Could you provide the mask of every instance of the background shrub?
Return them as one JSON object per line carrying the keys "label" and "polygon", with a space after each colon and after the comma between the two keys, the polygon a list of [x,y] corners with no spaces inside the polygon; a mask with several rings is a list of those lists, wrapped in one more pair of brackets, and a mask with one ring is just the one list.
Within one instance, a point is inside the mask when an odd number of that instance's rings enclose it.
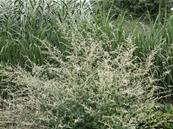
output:
{"label": "background shrub", "polygon": [[144,16],[149,15],[149,17],[155,19],[160,12],[160,15],[165,16],[165,15],[170,13],[172,5],[173,5],[173,1],[171,0],[111,0],[109,1],[101,0],[97,3],[100,5],[102,5],[102,10],[104,10],[106,12],[110,11],[110,14],[115,16],[122,12],[127,11],[129,16],[129,14],[134,16],[138,18],[141,17],[146,17]]}

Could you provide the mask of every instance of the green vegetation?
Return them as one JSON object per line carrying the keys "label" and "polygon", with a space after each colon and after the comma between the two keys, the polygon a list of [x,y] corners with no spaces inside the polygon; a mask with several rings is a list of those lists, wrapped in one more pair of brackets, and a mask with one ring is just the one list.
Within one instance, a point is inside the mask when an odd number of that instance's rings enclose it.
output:
{"label": "green vegetation", "polygon": [[[7,0],[0,3],[0,128],[20,129],[24,128],[29,129],[104,129],[121,129],[165,128],[169,129],[173,128],[173,107],[172,103],[173,85],[173,15],[168,11],[168,1],[156,1],[152,2],[146,1],[133,1],[127,0],[118,2],[113,0],[109,2],[99,1],[103,3],[98,3],[98,1],[91,1],[90,5],[85,2],[66,1],[26,0]],[[150,10],[153,5],[157,7],[155,13]],[[136,15],[140,8],[145,10],[140,12],[140,17]]]}
{"label": "green vegetation", "polygon": [[[117,15],[123,11],[127,11],[129,16],[129,14],[132,15],[133,17],[140,18],[149,18],[156,19],[158,13],[164,17],[170,14],[171,10],[170,8],[173,6],[173,1],[171,0],[111,0],[107,1],[103,0],[99,0],[98,3],[98,5],[102,5],[101,6],[105,12],[110,11],[111,14],[113,15]],[[96,8],[98,7],[97,5]]]}

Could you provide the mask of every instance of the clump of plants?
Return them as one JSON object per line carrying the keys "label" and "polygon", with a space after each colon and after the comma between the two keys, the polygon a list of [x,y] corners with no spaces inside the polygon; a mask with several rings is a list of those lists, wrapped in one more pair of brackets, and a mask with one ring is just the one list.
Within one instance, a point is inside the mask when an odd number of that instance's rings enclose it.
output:
{"label": "clump of plants", "polygon": [[[125,43],[125,46],[120,46],[114,51],[108,52],[104,50],[103,45],[109,45],[109,42],[96,41],[92,39],[86,40],[76,39],[72,42],[73,46],[71,52],[67,58],[67,61],[63,61],[61,52],[56,48],[51,47],[48,45],[44,44],[49,51],[49,56],[59,64],[57,65],[48,65],[38,66],[34,65],[31,73],[26,71],[22,68],[18,67],[11,71],[7,69],[1,71],[1,75],[7,76],[6,77],[3,82],[9,84],[10,80],[13,80],[13,84],[17,87],[22,86],[25,88],[20,88],[17,92],[13,92],[14,96],[16,94],[10,102],[12,102],[13,108],[22,114],[28,112],[30,113],[25,115],[23,120],[29,119],[33,127],[41,127],[54,129],[59,128],[65,129],[69,128],[78,129],[95,129],[102,128],[100,129],[113,128],[138,128],[143,127],[147,128],[156,127],[160,127],[161,117],[156,122],[150,123],[149,119],[155,119],[156,115],[154,112],[159,110],[155,96],[156,91],[160,88],[155,85],[155,80],[149,73],[153,66],[153,55],[157,53],[155,50],[143,63],[135,63],[135,58],[133,55],[134,50],[136,49],[129,38]],[[25,89],[28,94],[24,94],[24,96],[17,96],[17,93],[24,93]],[[166,120],[161,122],[167,122]],[[20,123],[22,124],[22,119]],[[24,100],[26,101],[19,101]]]}

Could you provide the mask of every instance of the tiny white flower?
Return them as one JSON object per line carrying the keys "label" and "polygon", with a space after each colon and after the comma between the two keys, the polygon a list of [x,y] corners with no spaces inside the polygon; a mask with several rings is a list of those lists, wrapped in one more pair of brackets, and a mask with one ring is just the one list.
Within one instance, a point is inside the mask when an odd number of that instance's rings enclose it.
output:
{"label": "tiny white flower", "polygon": [[171,11],[173,11],[173,7],[172,6]]}

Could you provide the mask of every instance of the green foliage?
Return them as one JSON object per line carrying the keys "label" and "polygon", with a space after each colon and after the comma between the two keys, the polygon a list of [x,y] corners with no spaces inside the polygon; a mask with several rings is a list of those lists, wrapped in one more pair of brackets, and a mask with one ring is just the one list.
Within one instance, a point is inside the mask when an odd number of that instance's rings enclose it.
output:
{"label": "green foliage", "polygon": [[63,37],[63,31],[61,27],[61,25],[57,25],[58,23],[62,18],[59,14],[62,10],[62,8],[58,5],[53,4],[52,6],[53,2],[46,2],[42,0],[35,1],[35,0],[26,1],[24,0],[17,0],[13,1],[10,1],[3,3],[0,4],[0,14],[1,12],[0,19],[0,60],[6,62],[13,64],[19,64],[23,65],[24,64],[29,65],[28,62],[34,62],[37,64],[44,64],[47,59],[46,55],[44,55],[41,51],[41,45],[37,38],[40,39],[45,40],[51,44],[57,47],[61,50],[61,52],[65,54],[67,49],[68,49],[69,42]]}
{"label": "green foliage", "polygon": [[156,18],[158,14],[162,16],[160,17],[163,17],[170,13],[171,12],[171,8],[173,4],[173,1],[171,0],[111,0],[109,1],[101,0],[97,3],[100,5],[101,5],[102,10],[106,12],[110,11],[113,16],[125,11],[128,12],[128,16],[129,14],[139,18],[139,17],[143,17],[143,18],[147,16],[149,18],[156,19]]}

